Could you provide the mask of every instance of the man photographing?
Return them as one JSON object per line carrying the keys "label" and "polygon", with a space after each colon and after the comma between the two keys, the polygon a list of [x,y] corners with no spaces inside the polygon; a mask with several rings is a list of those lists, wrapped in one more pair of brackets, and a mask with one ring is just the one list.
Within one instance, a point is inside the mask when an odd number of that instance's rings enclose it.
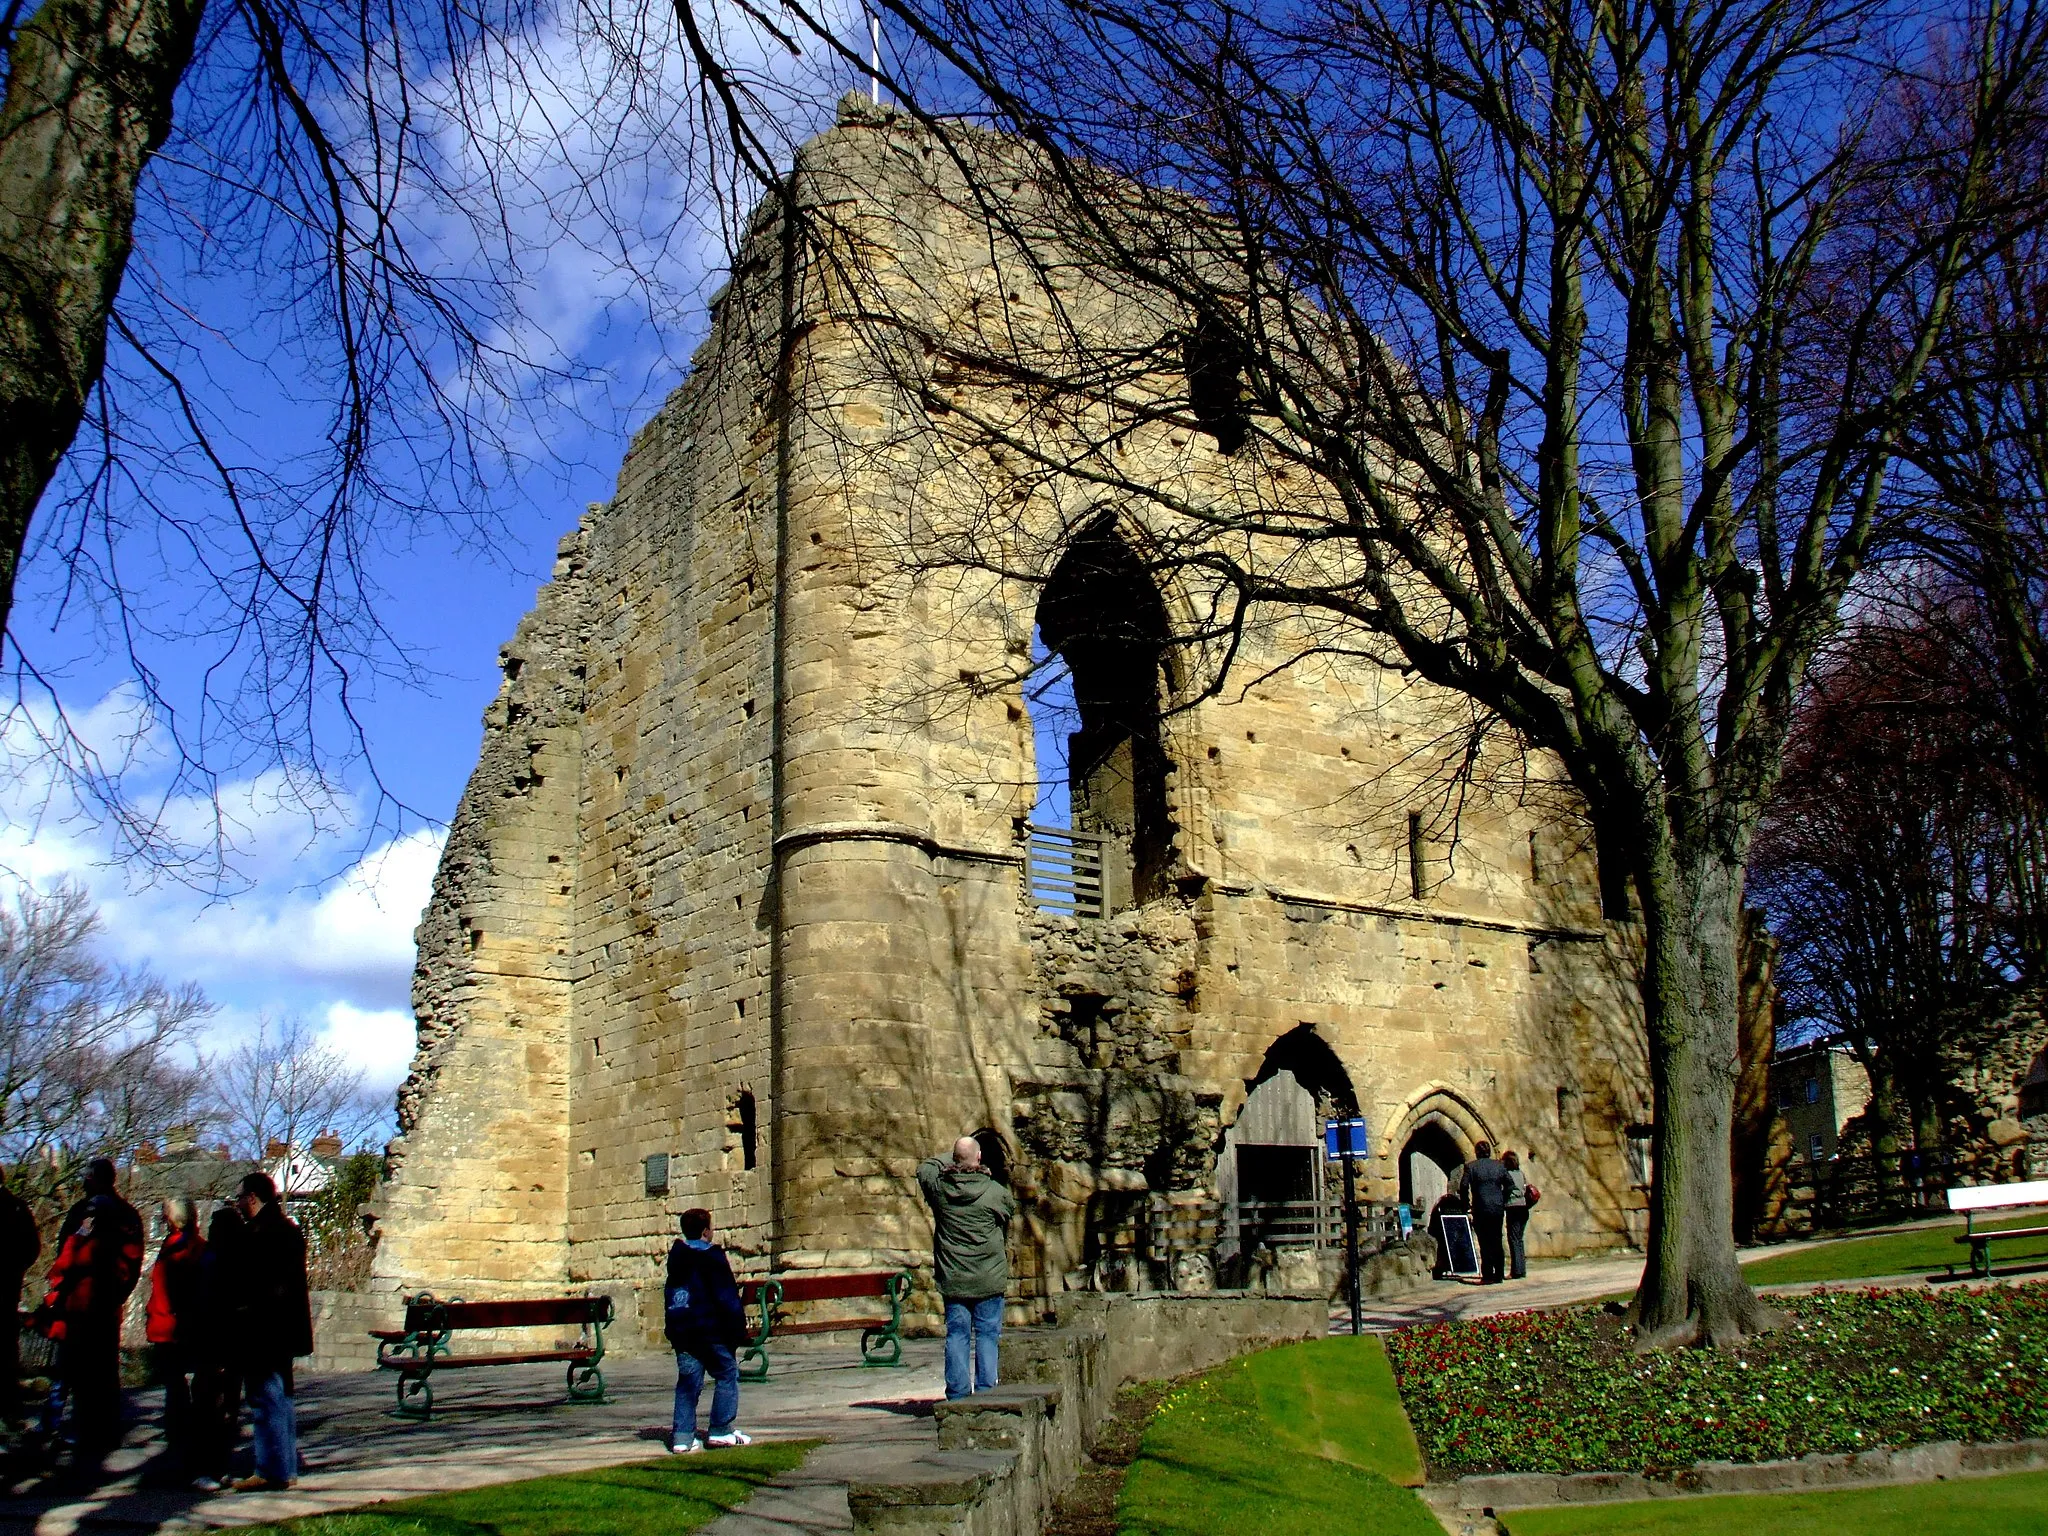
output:
{"label": "man photographing", "polygon": [[918,1169],[918,1183],[934,1215],[935,1281],[945,1305],[947,1335],[945,1349],[946,1397],[953,1400],[997,1385],[998,1349],[1008,1277],[1006,1239],[1016,1207],[1011,1193],[984,1170],[982,1150],[975,1138],[962,1136],[954,1145],[950,1163],[942,1156],[929,1157]]}

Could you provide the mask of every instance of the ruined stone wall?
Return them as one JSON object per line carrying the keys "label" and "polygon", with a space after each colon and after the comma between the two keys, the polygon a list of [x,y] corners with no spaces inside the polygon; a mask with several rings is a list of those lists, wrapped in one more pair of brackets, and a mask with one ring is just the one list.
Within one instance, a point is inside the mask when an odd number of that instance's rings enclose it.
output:
{"label": "ruined stone wall", "polygon": [[[749,1169],[741,1107],[750,1095],[757,1126],[773,1118],[768,1025],[768,879],[772,786],[774,539],[772,456],[763,452],[774,329],[773,297],[744,286],[729,299],[698,375],[633,442],[614,499],[590,529],[593,563],[604,575],[593,591],[589,691],[576,832],[585,863],[576,914],[573,1085],[569,1125],[575,1278],[605,1280],[640,1277],[674,1238],[674,1194],[711,1210],[725,1241],[742,1254],[764,1250],[771,1206],[770,1157],[757,1131]],[[648,1158],[668,1158],[666,1190],[647,1181]]]}
{"label": "ruined stone wall", "polygon": [[380,1288],[557,1289],[567,1277],[570,993],[579,962],[571,938],[579,851],[575,797],[582,765],[587,555],[581,531],[564,538],[550,583],[501,655],[505,681],[486,713],[481,757],[451,826],[432,898],[417,932],[419,956],[412,993],[420,1047],[398,1103],[399,1137],[391,1146],[392,1178],[381,1193],[374,1284]]}
{"label": "ruined stone wall", "polygon": [[[635,439],[613,501],[593,513],[521,638],[421,936],[421,1047],[378,1268],[391,1282],[650,1283],[679,1209],[703,1204],[750,1267],[926,1262],[930,1229],[911,1178],[916,1162],[976,1128],[1004,1137],[1024,1207],[1019,1290],[1040,1296],[1083,1281],[1093,1229],[1151,1192],[1194,1197],[1211,1188],[1222,1139],[1277,1041],[1306,1024],[1336,1055],[1378,1142],[1366,1193],[1391,1199],[1401,1143],[1421,1119],[1522,1149],[1547,1196],[1530,1233],[1538,1253],[1620,1242],[1635,1217],[1620,1128],[1647,1113],[1625,931],[1603,923],[1583,831],[1552,770],[1497,738],[1479,746],[1462,703],[1356,658],[1314,658],[1316,634],[1277,620],[1243,636],[1239,687],[1207,701],[1164,697],[1170,854],[1158,896],[1100,922],[1046,916],[1027,899],[1023,831],[1038,779],[1026,685],[1038,591],[1067,530],[1107,514],[1131,541],[1155,537],[1142,512],[959,436],[962,419],[1015,408],[1012,396],[935,369],[928,398],[905,393],[891,348],[916,348],[918,324],[877,335],[877,305],[942,330],[996,323],[1027,337],[1052,319],[963,194],[959,166],[903,121],[861,113],[806,149],[802,196],[834,214],[836,235],[789,274],[773,219],[759,221],[691,379]],[[1148,426],[1123,444],[1127,472],[1193,495],[1273,495],[1200,434]],[[1141,333],[1181,323],[1103,294],[1049,250],[1034,253],[1077,315]],[[524,716],[541,681],[559,689],[545,727]],[[642,1186],[651,1154],[672,1157],[665,1196]],[[483,1256],[467,1235],[488,1219],[511,1241]],[[510,1163],[553,1170],[513,1202]],[[745,1168],[740,1096],[753,1102],[756,1166]]]}

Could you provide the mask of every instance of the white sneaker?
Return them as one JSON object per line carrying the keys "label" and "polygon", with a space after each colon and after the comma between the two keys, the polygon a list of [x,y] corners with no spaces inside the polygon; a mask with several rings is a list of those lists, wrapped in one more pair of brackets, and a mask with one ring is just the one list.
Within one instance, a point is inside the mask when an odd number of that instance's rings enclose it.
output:
{"label": "white sneaker", "polygon": [[702,1452],[705,1447],[705,1443],[702,1439],[693,1437],[686,1443],[677,1444],[672,1447],[672,1454],[683,1455]]}
{"label": "white sneaker", "polygon": [[724,1434],[714,1434],[709,1437],[707,1444],[714,1448],[729,1448],[751,1444],[752,1437],[736,1429],[734,1429]]}

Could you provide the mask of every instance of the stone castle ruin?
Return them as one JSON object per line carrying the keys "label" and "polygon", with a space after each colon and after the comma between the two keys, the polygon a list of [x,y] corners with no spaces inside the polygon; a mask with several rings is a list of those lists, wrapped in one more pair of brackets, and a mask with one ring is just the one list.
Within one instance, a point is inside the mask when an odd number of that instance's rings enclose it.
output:
{"label": "stone castle ruin", "polygon": [[[1155,573],[1172,530],[1142,504],[971,437],[968,423],[1033,407],[1009,384],[947,365],[944,337],[999,325],[1013,341],[1051,323],[978,195],[1030,197],[995,145],[982,167],[888,111],[852,107],[802,154],[796,197],[831,216],[829,250],[762,208],[688,380],[634,440],[613,497],[562,541],[552,579],[502,654],[504,679],[419,932],[417,1053],[379,1206],[378,1284],[495,1294],[653,1285],[679,1209],[702,1204],[750,1269],[929,1264],[929,1227],[911,1175],[917,1161],[976,1131],[1020,1196],[1013,1300],[1071,1289],[1244,1283],[1277,1251],[1316,1240],[1325,1115],[1362,1113],[1373,1141],[1363,1194],[1427,1204],[1480,1138],[1520,1149],[1546,1197],[1530,1236],[1538,1253],[1617,1245],[1640,1235],[1647,1087],[1625,921],[1555,767],[1490,736],[1475,746],[1464,703],[1338,647],[1284,613],[1243,628],[1225,688],[1188,641],[1205,595]],[[1208,498],[1274,493],[1278,473],[1232,450],[1230,423],[1159,412],[1118,442],[1125,471]],[[1147,310],[1076,264],[1052,275],[1073,314],[1179,360],[1189,317]],[[1042,779],[1069,782],[1070,825],[1034,820]],[[1075,721],[1047,722],[1046,665],[1071,677]],[[1199,368],[1148,364],[1162,399],[1199,385]],[[879,344],[864,320],[882,294],[909,320]],[[1067,766],[1038,762],[1037,740],[1065,737]]]}

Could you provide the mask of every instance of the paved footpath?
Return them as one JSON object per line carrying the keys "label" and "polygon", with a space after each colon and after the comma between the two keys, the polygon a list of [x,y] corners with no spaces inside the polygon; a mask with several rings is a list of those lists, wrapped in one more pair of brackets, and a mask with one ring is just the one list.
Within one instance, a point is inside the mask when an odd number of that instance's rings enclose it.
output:
{"label": "paved footpath", "polygon": [[[436,1381],[436,1417],[423,1425],[394,1418],[390,1374],[371,1372],[305,1378],[299,1392],[303,1477],[286,1493],[212,1495],[147,1485],[163,1447],[156,1426],[160,1393],[136,1394],[134,1401],[147,1422],[133,1425],[103,1484],[87,1496],[40,1492],[31,1483],[0,1499],[0,1536],[69,1536],[73,1532],[190,1531],[331,1512],[392,1499],[610,1465],[664,1454],[675,1376],[672,1356],[650,1355],[605,1362],[608,1396],[603,1404],[568,1405],[560,1367],[508,1367],[448,1374]],[[931,1402],[943,1393],[941,1346],[938,1340],[906,1340],[903,1369],[862,1368],[846,1340],[823,1340],[778,1351],[771,1382],[743,1385],[740,1426],[761,1439],[831,1439],[780,1487],[762,1491],[752,1503],[789,1517],[781,1528],[849,1528],[843,1483],[859,1459],[914,1454],[932,1442]],[[837,1499],[823,1498],[824,1512],[804,1510],[805,1487],[837,1481]]]}

